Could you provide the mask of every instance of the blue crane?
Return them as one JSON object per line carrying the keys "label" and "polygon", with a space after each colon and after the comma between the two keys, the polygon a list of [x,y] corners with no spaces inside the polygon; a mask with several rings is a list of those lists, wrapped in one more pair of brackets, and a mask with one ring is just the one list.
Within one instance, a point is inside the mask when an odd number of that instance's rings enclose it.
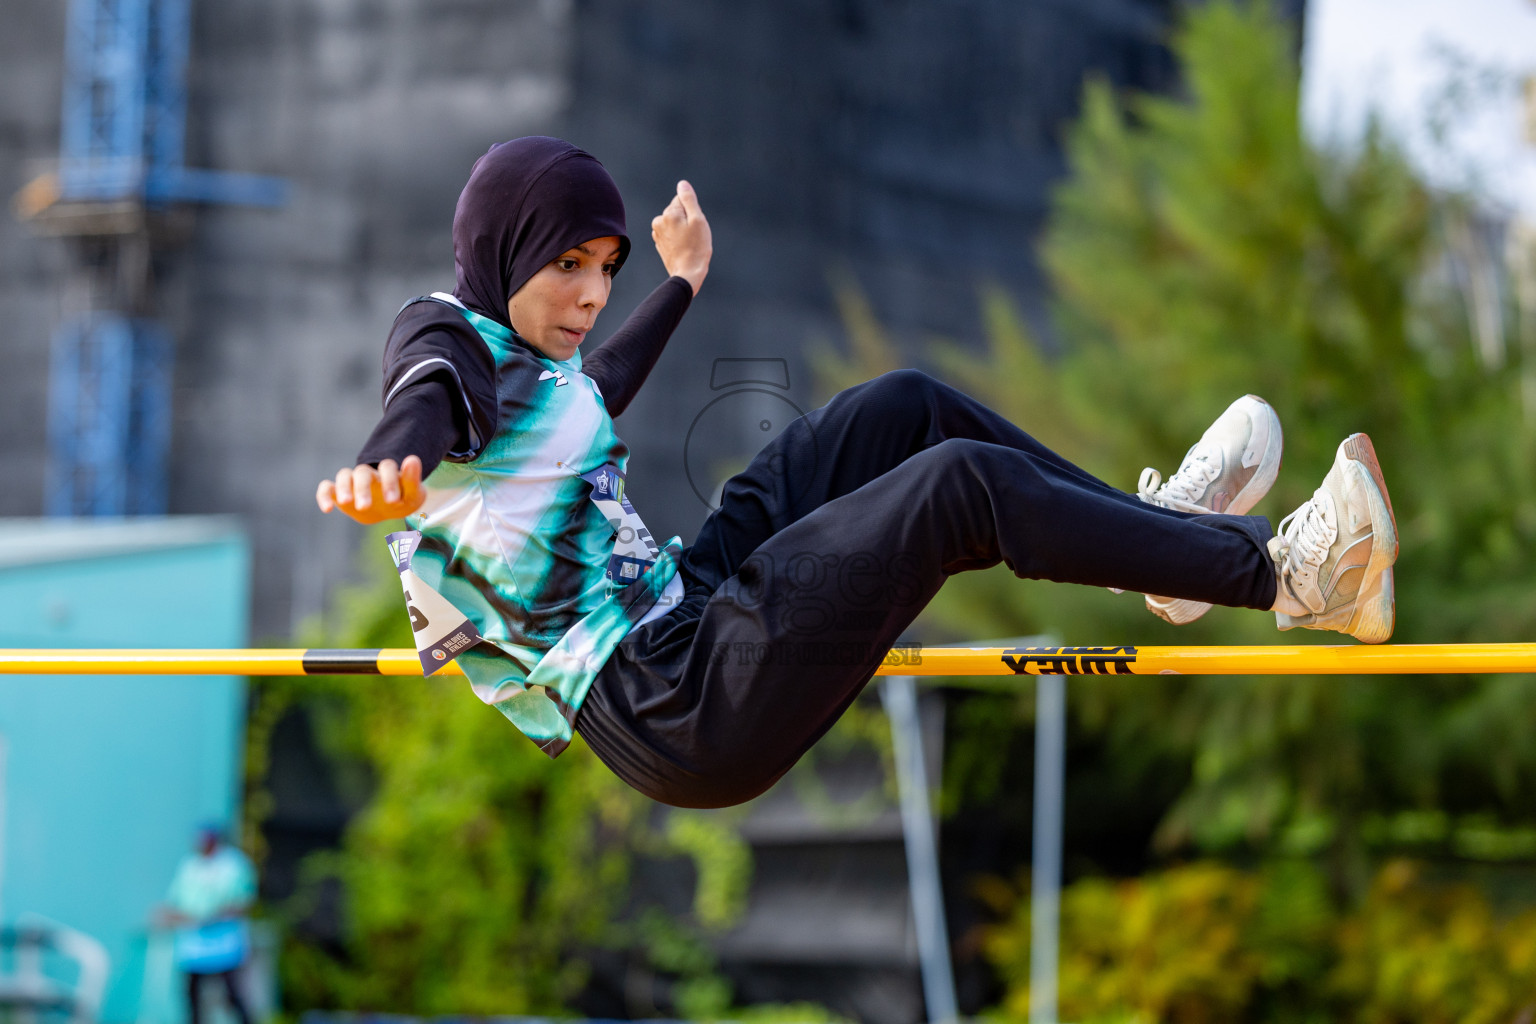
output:
{"label": "blue crane", "polygon": [[[30,184],[18,198],[18,208],[53,234],[77,237],[86,271],[99,277],[127,259],[148,260],[152,243],[146,217],[183,203],[277,206],[284,201],[285,182],[273,177],[190,168],[184,165],[190,0],[70,0],[67,16],[60,161],[57,173]],[[95,288],[115,295],[107,302],[95,298],[58,328],[52,342],[49,394],[49,462],[45,510],[55,516],[157,514],[165,511],[170,423],[172,345],[165,329],[144,311],[152,306],[147,295]]]}

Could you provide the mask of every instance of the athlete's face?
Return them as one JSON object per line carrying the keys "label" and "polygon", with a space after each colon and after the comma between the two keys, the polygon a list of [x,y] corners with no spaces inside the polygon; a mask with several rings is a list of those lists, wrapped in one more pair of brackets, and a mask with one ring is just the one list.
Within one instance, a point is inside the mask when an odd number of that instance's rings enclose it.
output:
{"label": "athlete's face", "polygon": [[608,300],[621,242],[616,235],[591,239],[565,252],[542,268],[508,300],[509,319],[517,333],[545,357],[564,362],[572,357]]}

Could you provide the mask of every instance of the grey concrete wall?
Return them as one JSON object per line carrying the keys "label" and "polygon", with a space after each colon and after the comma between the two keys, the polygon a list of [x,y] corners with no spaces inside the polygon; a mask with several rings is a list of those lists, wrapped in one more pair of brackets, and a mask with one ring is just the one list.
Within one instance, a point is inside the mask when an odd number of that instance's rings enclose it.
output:
{"label": "grey concrete wall", "polygon": [[[882,0],[782,0],[742,3],[655,0],[642,4],[576,0],[568,136],[600,155],[623,187],[637,235],[681,176],[694,182],[713,226],[717,252],[709,279],[652,378],[619,425],[634,450],[630,491],[655,532],[690,537],[707,513],[684,473],[683,448],[699,413],[712,399],[710,369],[716,356],[787,358],[791,401],[808,408],[819,395],[803,354],[808,344],[843,337],[833,298],[833,274],[855,280],[913,363],[932,334],[971,340],[979,334],[978,287],[1000,283],[1038,313],[1041,287],[1031,250],[1046,215],[1049,185],[1063,170],[1061,139],[1090,70],[1130,87],[1161,90],[1172,85],[1173,65],[1163,42],[1171,5],[1167,0],[958,0],[939,4]],[[660,272],[654,253],[642,244],[616,283],[614,305],[621,309],[636,300]],[[750,436],[759,417],[743,402],[741,440]]]}
{"label": "grey concrete wall", "polygon": [[197,27],[191,82],[194,109],[188,159],[205,166],[282,174],[292,183],[292,199],[282,211],[207,210],[168,287],[167,312],[180,327],[173,507],[182,512],[221,507],[248,515],[258,553],[255,602],[257,635],[278,633],[321,608],[330,584],[352,575],[360,530],[346,519],[319,516],[311,498],[318,479],[350,463],[379,413],[380,353],[390,323],[404,299],[453,284],[450,222],[456,197],[472,163],[493,140],[552,129],[566,105],[571,9],[561,2],[475,0],[417,3],[382,0],[240,0],[195,4]]}
{"label": "grey concrete wall", "polygon": [[38,241],[10,215],[9,200],[31,178],[45,169],[43,162],[57,156],[59,134],[63,6],[53,0],[7,0],[6,31],[0,34],[0,198],[6,202],[0,208],[0,516],[37,515],[42,511],[46,432],[46,385],[49,339],[62,297],[55,286],[67,265],[62,246]]}

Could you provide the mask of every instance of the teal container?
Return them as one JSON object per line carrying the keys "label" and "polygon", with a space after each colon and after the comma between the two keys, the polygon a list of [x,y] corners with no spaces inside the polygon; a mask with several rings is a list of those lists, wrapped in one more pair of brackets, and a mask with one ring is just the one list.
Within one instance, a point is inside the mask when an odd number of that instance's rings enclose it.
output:
{"label": "teal container", "polygon": [[[0,923],[38,914],[103,942],[113,961],[100,1019],[115,1024],[161,1016],[164,995],[146,992],[145,928],[202,823],[238,825],[246,681],[236,677],[121,676],[0,676]],[[148,517],[128,519],[0,519],[0,647],[108,648],[243,647],[248,643],[250,546],[237,520],[224,517]],[[146,998],[158,1008],[146,1015]]]}

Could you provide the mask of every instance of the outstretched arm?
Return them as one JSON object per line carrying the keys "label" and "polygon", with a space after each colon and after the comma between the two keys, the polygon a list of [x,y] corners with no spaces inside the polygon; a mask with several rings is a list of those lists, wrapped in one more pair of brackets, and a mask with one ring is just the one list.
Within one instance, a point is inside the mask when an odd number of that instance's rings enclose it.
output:
{"label": "outstretched arm", "polygon": [[359,454],[356,467],[339,469],[335,477],[321,482],[316,493],[317,506],[326,513],[339,509],[359,523],[370,524],[402,517],[418,509],[427,497],[422,481],[463,438],[466,416],[453,382],[446,373],[432,373],[402,390],[391,402]]}

